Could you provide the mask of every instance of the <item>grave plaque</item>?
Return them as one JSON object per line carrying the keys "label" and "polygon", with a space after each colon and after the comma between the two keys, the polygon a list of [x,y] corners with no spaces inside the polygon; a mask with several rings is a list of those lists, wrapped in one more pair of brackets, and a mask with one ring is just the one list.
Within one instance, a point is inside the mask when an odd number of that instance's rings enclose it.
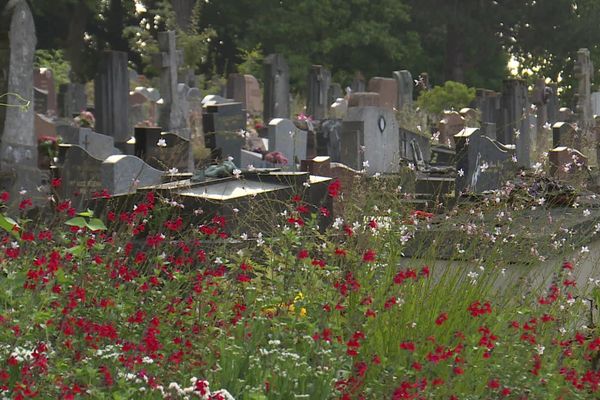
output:
{"label": "grave plaque", "polygon": [[264,120],[266,124],[273,118],[290,118],[289,77],[289,67],[284,57],[280,54],[271,54],[264,59],[264,75],[265,79],[264,94]]}
{"label": "grave plaque", "polygon": [[320,65],[313,65],[310,70],[308,81],[307,106],[307,114],[317,121],[326,118],[330,103],[328,103],[328,97],[329,87],[331,83],[331,74],[327,69]]}
{"label": "grave plaque", "polygon": [[239,164],[241,157],[241,149],[245,141],[243,134],[246,126],[246,115],[242,107],[242,103],[234,102],[204,105],[203,122],[203,128],[206,147],[212,150],[212,159],[223,159],[229,157],[233,157],[234,163]]}

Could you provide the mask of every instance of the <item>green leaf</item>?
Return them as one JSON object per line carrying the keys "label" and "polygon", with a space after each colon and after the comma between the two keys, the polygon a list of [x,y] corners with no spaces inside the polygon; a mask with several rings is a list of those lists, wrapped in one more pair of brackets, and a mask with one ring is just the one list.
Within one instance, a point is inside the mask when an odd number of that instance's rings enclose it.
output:
{"label": "green leaf", "polygon": [[78,213],[79,216],[84,217],[93,217],[93,211],[88,209],[88,210],[84,212]]}
{"label": "green leaf", "polygon": [[92,218],[86,224],[88,228],[92,231],[106,230],[107,229],[103,221],[97,218]]}
{"label": "green leaf", "polygon": [[87,226],[87,223],[85,219],[81,217],[75,217],[65,222],[66,225],[80,227],[78,228],[83,228]]}
{"label": "green leaf", "polygon": [[14,229],[15,227],[19,228],[17,222],[13,220],[13,219],[2,214],[0,214],[0,227],[10,233],[14,236],[18,238],[20,237],[20,235],[18,231]]}
{"label": "green leaf", "polygon": [[80,257],[85,254],[86,250],[85,246],[81,244],[79,245],[74,247],[68,250],[68,252],[72,254],[73,256]]}

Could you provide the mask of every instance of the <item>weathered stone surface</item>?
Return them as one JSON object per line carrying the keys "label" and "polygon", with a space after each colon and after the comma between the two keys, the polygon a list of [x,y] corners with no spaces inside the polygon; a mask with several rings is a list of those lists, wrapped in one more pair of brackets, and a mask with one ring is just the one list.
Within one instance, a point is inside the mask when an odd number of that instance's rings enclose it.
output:
{"label": "weathered stone surface", "polygon": [[264,108],[263,113],[265,124],[274,118],[290,118],[289,79],[289,67],[284,57],[280,54],[271,54],[264,59],[264,75],[265,79],[264,92]]}
{"label": "weathered stone surface", "polygon": [[397,109],[398,105],[398,85],[396,80],[392,78],[375,77],[370,79],[367,89],[370,93],[371,92],[379,93],[379,99],[380,103],[379,106],[387,108],[391,110]]}
{"label": "weathered stone surface", "polygon": [[126,155],[112,155],[102,162],[100,169],[102,180],[102,186],[107,189],[111,195],[117,195],[129,193],[135,191],[138,187],[142,187],[160,184],[164,173],[161,171],[153,168],[137,157]]}
{"label": "weathered stone surface", "polygon": [[516,173],[516,163],[512,160],[514,150],[483,135],[479,128],[466,128],[455,136],[457,160],[456,167],[457,173],[455,190],[457,195],[464,192],[480,193],[484,191],[498,189],[505,181],[509,177]]}
{"label": "weathered stone surface", "polygon": [[36,112],[48,115],[49,116],[56,116],[58,112],[57,96],[54,79],[53,71],[47,68],[36,68],[34,71],[34,88],[38,89],[44,93],[46,97],[46,102],[45,107],[41,110],[37,112],[37,104],[36,107]]}
{"label": "weathered stone surface", "polygon": [[110,136],[97,133],[88,128],[81,128],[69,125],[59,125],[56,129],[65,144],[70,144],[79,146],[93,157],[97,159],[103,160],[112,155],[121,154],[121,151],[114,146],[114,138]]}
{"label": "weathered stone surface", "polygon": [[295,165],[305,159],[307,154],[307,132],[297,128],[291,120],[280,118],[275,118],[268,124],[269,152],[277,151],[281,153],[288,159],[288,166],[295,171]]}
{"label": "weathered stone surface", "polygon": [[515,144],[518,165],[524,167],[530,167],[531,163],[532,141],[530,110],[527,83],[519,79],[509,79],[503,81],[503,87],[501,103],[501,127],[498,133],[498,140],[504,144]]}
{"label": "weathered stone surface", "polygon": [[397,108],[400,110],[412,107],[413,101],[414,82],[410,71],[406,70],[399,71],[394,71],[393,76],[396,81],[397,85]]}
{"label": "weathered stone surface", "polygon": [[341,162],[356,170],[364,170],[370,175],[377,173],[393,173],[400,170],[400,152],[399,127],[394,112],[386,108],[376,107],[350,107],[343,122],[341,148]]}
{"label": "weathered stone surface", "polygon": [[328,99],[329,87],[331,83],[331,74],[327,69],[320,65],[313,65],[310,70],[308,79],[307,98],[307,114],[316,120],[321,120],[327,117],[329,106]]}
{"label": "weathered stone surface", "polygon": [[353,107],[366,107],[370,106],[375,107],[379,107],[380,101],[380,97],[379,93],[371,92],[353,92],[350,96],[348,102],[348,108]]}
{"label": "weathered stone surface", "polygon": [[10,106],[6,108],[2,135],[0,149],[0,170],[5,172],[12,171],[15,177],[13,188],[7,188],[14,192],[23,189],[28,190],[31,195],[35,195],[37,186],[42,182],[37,165],[37,149],[36,136],[34,131],[33,84],[33,65],[36,42],[37,42],[33,17],[26,1],[18,0],[9,3],[9,8],[1,11],[12,14],[9,33],[10,53],[7,89],[8,96],[1,98]]}
{"label": "weathered stone surface", "polygon": [[581,128],[588,129],[594,126],[591,98],[591,88],[594,75],[594,67],[590,57],[590,53],[588,49],[583,48],[578,50],[577,55],[577,59],[574,70],[578,83],[577,93],[576,97],[577,101],[575,111],[578,117],[578,123]]}
{"label": "weathered stone surface", "polygon": [[58,98],[58,116],[66,118],[72,118],[83,110],[85,110],[87,106],[87,97],[84,84],[79,83],[60,84]]}
{"label": "weathered stone surface", "polygon": [[245,74],[244,75],[235,73],[237,74],[230,74],[227,83],[227,97],[243,104],[244,109],[251,115],[261,115],[263,111],[263,99],[258,80],[253,75]]}

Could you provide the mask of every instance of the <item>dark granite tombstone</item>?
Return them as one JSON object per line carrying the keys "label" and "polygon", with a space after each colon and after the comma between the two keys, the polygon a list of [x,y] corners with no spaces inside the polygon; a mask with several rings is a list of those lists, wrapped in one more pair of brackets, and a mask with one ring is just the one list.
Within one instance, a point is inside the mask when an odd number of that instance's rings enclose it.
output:
{"label": "dark granite tombstone", "polygon": [[566,147],[574,149],[581,149],[581,145],[582,141],[581,132],[577,130],[576,126],[570,123],[566,122],[557,122],[552,126],[553,148],[562,147]]}
{"label": "dark granite tombstone", "polygon": [[320,65],[313,65],[310,70],[308,78],[307,97],[307,114],[316,120],[326,119],[330,103],[328,103],[328,97],[329,87],[331,83],[331,74],[327,69]]}
{"label": "dark granite tombstone", "polygon": [[501,103],[501,126],[498,132],[498,140],[504,144],[515,144],[518,165],[524,167],[530,167],[531,161],[531,146],[530,109],[527,84],[525,81],[517,79],[504,80]]}
{"label": "dark granite tombstone", "polygon": [[87,96],[85,90],[85,85],[80,83],[69,83],[60,85],[58,97],[58,116],[65,118],[72,118],[83,110],[85,110],[87,106]]}
{"label": "dark granite tombstone", "polygon": [[280,54],[271,54],[264,59],[264,75],[265,79],[264,92],[264,101],[263,118],[266,125],[273,118],[290,118],[290,106],[289,69],[288,65],[284,57]]}
{"label": "dark granite tombstone", "polygon": [[261,115],[263,111],[263,102],[259,82],[253,75],[244,74],[230,74],[227,83],[227,97],[243,104],[243,108],[251,115]]}
{"label": "dark granite tombstone", "polygon": [[317,155],[326,155],[330,157],[332,162],[340,162],[341,159],[340,152],[342,129],[342,119],[330,119],[322,121],[317,134]]}
{"label": "dark granite tombstone", "polygon": [[127,67],[128,58],[126,52],[109,51],[105,51],[102,55],[95,81],[95,113],[96,123],[95,128],[100,133],[114,137],[115,145],[120,148],[130,139],[128,115],[129,75]]}
{"label": "dark granite tombstone", "polygon": [[239,163],[241,159],[241,148],[245,141],[242,133],[246,127],[246,114],[242,107],[242,103],[234,102],[204,105],[203,122],[203,129],[205,137],[205,144],[207,148],[211,149],[213,159],[221,159],[229,157],[234,157],[234,163]]}
{"label": "dark granite tombstone", "polygon": [[457,173],[455,190],[457,196],[466,191],[478,193],[488,190],[496,190],[511,176],[516,172],[516,164],[512,159],[514,153],[513,149],[483,135],[479,128],[466,128],[455,136],[456,150],[456,167]]}
{"label": "dark granite tombstone", "polygon": [[144,161],[153,168],[161,170],[169,170],[175,168],[180,172],[193,172],[193,162],[191,159],[191,144],[189,140],[180,136],[174,132],[163,132],[162,128],[142,127],[136,127],[134,131],[135,133],[135,146],[134,155]]}
{"label": "dark granite tombstone", "polygon": [[400,136],[400,158],[409,162],[416,163],[414,152],[415,143],[417,144],[422,154],[422,160],[428,164],[431,159],[431,146],[429,137],[423,134],[410,131],[403,128],[399,128]]}
{"label": "dark granite tombstone", "polygon": [[74,207],[80,208],[86,200],[90,199],[95,193],[99,193],[104,189],[102,185],[101,166],[103,159],[94,157],[83,148],[77,145],[66,144],[60,145],[59,168],[60,174],[62,181],[61,189],[63,198],[72,200]]}

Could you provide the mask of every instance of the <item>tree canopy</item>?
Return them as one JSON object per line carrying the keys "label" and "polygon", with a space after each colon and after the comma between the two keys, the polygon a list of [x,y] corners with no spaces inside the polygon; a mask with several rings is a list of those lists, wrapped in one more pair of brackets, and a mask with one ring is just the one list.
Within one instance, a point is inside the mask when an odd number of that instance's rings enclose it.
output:
{"label": "tree canopy", "polygon": [[346,85],[358,71],[367,77],[379,75],[389,76],[393,70],[408,69],[415,75],[426,71],[435,85],[451,80],[474,86],[498,90],[509,73],[507,62],[512,57],[519,62],[517,72],[522,77],[543,76],[568,88],[572,81],[572,69],[577,49],[588,47],[594,60],[600,61],[600,27],[596,22],[600,16],[600,4],[595,0],[345,0],[115,0],[56,0],[52,2],[31,2],[36,20],[39,47],[45,49],[62,49],[72,68],[72,79],[84,80],[92,77],[98,53],[105,49],[128,51],[132,68],[151,75],[150,54],[156,50],[156,32],[166,29],[179,29],[180,46],[185,49],[187,65],[208,77],[225,75],[229,72],[254,70],[259,75],[261,57],[272,52],[282,53],[287,59],[291,69],[292,87],[302,88],[310,64],[322,64],[332,71],[336,81]]}

